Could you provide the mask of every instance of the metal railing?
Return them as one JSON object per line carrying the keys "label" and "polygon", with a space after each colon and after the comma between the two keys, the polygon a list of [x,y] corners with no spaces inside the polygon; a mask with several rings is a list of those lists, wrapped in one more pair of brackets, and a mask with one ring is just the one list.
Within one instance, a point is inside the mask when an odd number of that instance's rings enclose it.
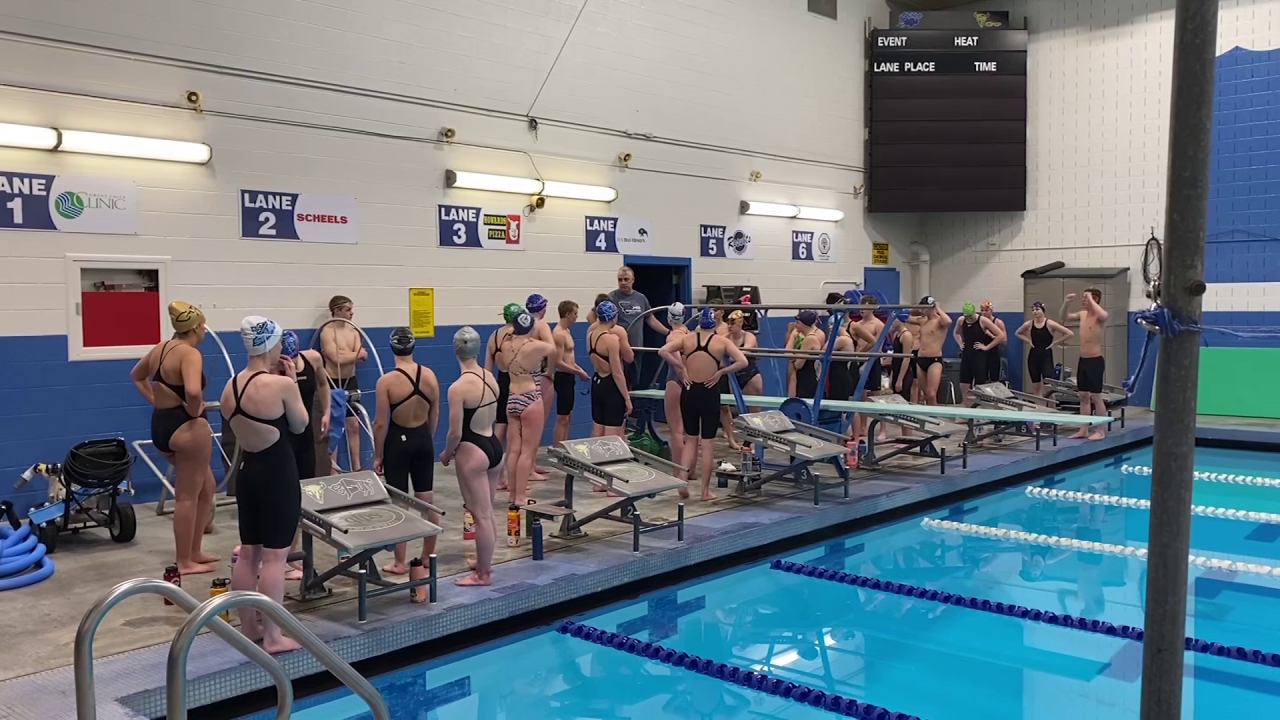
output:
{"label": "metal railing", "polygon": [[[191,647],[197,635],[208,624],[230,626],[216,616],[235,607],[248,606],[261,613],[307,650],[331,673],[369,705],[374,720],[390,720],[389,710],[384,699],[368,680],[362,676],[310,631],[280,604],[257,592],[233,591],[209,599],[196,608],[175,636],[170,646],[166,671],[168,720],[186,720],[186,667]],[[289,710],[278,704],[277,719],[289,717]],[[254,645],[254,649],[265,655],[264,651]]]}
{"label": "metal railing", "polygon": [[[77,720],[97,720],[93,662],[93,643],[97,630],[107,614],[122,601],[140,594],[152,594],[164,597],[188,613],[192,613],[200,609],[200,603],[188,593],[172,583],[150,578],[137,578],[119,584],[102,596],[84,615],[77,631],[74,647],[74,671]],[[276,660],[221,618],[215,618],[210,624],[211,631],[268,673],[274,682],[277,690],[277,720],[285,720],[290,717],[293,701],[292,684],[287,674]]]}

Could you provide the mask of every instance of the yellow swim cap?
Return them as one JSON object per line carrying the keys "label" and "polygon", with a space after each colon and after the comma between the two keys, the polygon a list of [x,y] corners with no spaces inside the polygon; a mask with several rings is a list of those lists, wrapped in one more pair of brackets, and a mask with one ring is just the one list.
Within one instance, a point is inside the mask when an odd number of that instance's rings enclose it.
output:
{"label": "yellow swim cap", "polygon": [[174,301],[169,304],[168,311],[172,327],[176,332],[183,333],[195,329],[205,322],[205,317],[200,309],[184,301]]}

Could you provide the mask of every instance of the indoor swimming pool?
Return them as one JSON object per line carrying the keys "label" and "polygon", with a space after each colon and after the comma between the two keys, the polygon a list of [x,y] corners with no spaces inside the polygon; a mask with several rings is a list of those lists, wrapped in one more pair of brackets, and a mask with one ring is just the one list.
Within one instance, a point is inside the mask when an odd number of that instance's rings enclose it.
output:
{"label": "indoor swimming pool", "polygon": [[[1054,720],[1134,718],[1138,716],[1141,644],[1129,640],[781,571],[762,561],[570,618],[579,623],[885,709],[862,717],[914,716],[928,720],[987,718]],[[1150,449],[1120,455],[965,502],[785,555],[786,560],[927,589],[1122,625],[1142,625],[1146,562],[1123,548],[1145,548],[1149,513],[1137,501],[1150,497],[1151,477],[1138,469],[1151,464]],[[550,626],[373,678],[397,720],[518,720],[592,718],[820,718],[842,714],[555,631]],[[1212,642],[1280,653],[1280,580],[1267,571],[1280,563],[1280,525],[1265,513],[1280,512],[1280,487],[1226,477],[1280,477],[1280,462],[1274,454],[1200,448],[1196,469],[1215,474],[1195,483],[1195,504],[1254,513],[1192,516],[1192,554],[1206,561],[1191,568],[1188,634]],[[1280,712],[1280,668],[1223,657],[1187,652],[1184,717],[1205,719]],[[361,699],[337,690],[301,701],[292,716],[301,720],[351,720],[370,717]],[[945,522],[927,527],[924,517]],[[1235,570],[1213,566],[1233,562]]]}

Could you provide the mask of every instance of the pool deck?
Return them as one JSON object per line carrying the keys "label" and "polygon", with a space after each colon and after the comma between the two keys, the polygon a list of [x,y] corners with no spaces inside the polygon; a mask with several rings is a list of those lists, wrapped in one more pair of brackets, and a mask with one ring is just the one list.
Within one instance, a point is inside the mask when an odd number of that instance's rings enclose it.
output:
{"label": "pool deck", "polygon": [[[1012,477],[1098,456],[1152,438],[1153,415],[1142,409],[1130,409],[1125,429],[1116,428],[1104,441],[1090,442],[1062,439],[1056,448],[1046,442],[1038,453],[1026,442],[970,454],[968,470],[950,464],[945,475],[939,475],[935,466],[887,470],[853,480],[847,501],[837,489],[824,491],[821,505],[814,507],[809,491],[784,495],[686,518],[685,542],[676,542],[674,529],[645,535],[639,555],[631,552],[629,533],[550,550],[542,562],[524,557],[496,567],[493,586],[485,589],[457,588],[447,579],[440,582],[439,603],[413,605],[401,593],[370,601],[368,623],[356,623],[354,603],[344,601],[298,615],[307,626],[346,659],[355,662],[596,593],[839,524],[867,518],[902,507],[1004,481]],[[164,716],[167,643],[100,658],[94,665],[100,720],[128,720]],[[209,704],[271,686],[267,675],[221,641],[206,633],[196,640],[188,670],[188,708]],[[76,717],[72,669],[64,667],[0,682],[0,720],[28,720]],[[1245,441],[1276,440],[1280,423],[1207,418],[1200,433],[1207,438]],[[295,678],[322,672],[320,664],[303,651],[281,657],[284,668]],[[652,608],[653,622],[679,613],[679,608]],[[84,606],[92,598],[76,598]]]}

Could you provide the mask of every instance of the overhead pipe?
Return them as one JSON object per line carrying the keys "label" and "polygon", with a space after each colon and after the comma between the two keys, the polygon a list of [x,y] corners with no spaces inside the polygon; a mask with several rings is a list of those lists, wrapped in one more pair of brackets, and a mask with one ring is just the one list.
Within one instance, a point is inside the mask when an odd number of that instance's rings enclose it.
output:
{"label": "overhead pipe", "polygon": [[919,242],[912,242],[909,246],[912,256],[906,263],[915,269],[915,291],[914,295],[918,297],[925,297],[931,295],[930,269],[931,257],[929,251],[925,245]]}

